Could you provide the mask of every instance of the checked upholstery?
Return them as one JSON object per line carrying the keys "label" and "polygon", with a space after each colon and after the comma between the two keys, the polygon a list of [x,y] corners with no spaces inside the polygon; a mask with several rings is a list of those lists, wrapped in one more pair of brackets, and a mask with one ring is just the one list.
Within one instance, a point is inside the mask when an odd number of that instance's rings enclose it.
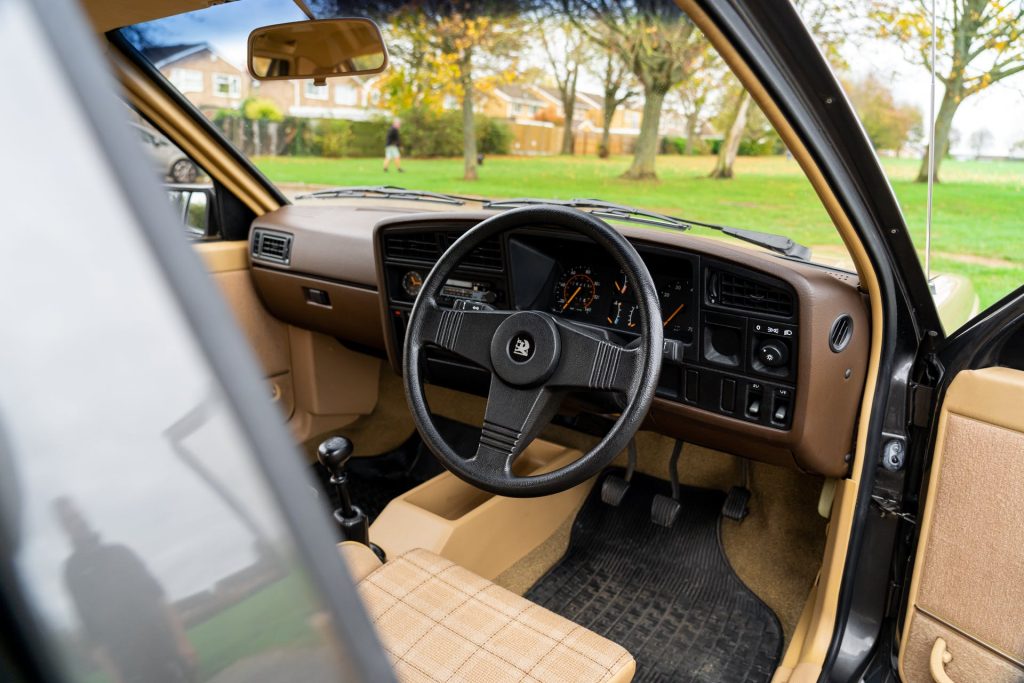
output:
{"label": "checked upholstery", "polygon": [[626,683],[633,678],[636,663],[624,648],[439,556],[419,548],[368,571],[367,560],[362,550],[347,543],[340,546],[357,580],[359,592],[400,680],[404,683],[507,683],[519,682]]}

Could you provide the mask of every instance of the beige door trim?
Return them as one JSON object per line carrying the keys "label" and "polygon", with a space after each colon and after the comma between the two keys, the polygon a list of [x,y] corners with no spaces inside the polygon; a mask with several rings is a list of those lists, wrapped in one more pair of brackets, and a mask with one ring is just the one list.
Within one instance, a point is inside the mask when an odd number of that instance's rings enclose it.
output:
{"label": "beige door trim", "polygon": [[249,171],[234,159],[173,100],[154,84],[148,76],[116,50],[112,45],[108,45],[108,54],[115,72],[124,89],[124,95],[128,102],[209,174],[259,216],[279,208],[281,203],[269,191],[253,178]]}
{"label": "beige door trim", "polygon": [[734,47],[694,0],[676,0],[681,8],[693,19],[760,107],[801,167],[828,213],[848,250],[869,297],[872,323],[872,334],[868,369],[858,425],[856,447],[849,478],[838,481],[831,516],[822,568],[803,638],[794,637],[786,653],[785,661],[794,663],[793,673],[784,680],[816,680],[824,664],[833,634],[841,585],[867,444],[872,403],[877,383],[883,336],[882,300],[879,284],[866,250],[847,215],[805,146],[759,80]]}

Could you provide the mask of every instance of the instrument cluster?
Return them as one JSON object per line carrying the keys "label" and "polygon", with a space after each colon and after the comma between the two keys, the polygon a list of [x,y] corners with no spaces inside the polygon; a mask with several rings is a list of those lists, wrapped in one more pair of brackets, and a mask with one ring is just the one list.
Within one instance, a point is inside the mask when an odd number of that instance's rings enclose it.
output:
{"label": "instrument cluster", "polygon": [[[622,269],[605,263],[582,262],[571,264],[562,268],[554,283],[549,311],[572,319],[628,332],[638,328],[640,321],[640,313],[632,282]],[[697,323],[697,307],[692,264],[687,260],[642,254],[655,280],[661,308],[660,314],[666,337],[689,343],[693,341]]]}

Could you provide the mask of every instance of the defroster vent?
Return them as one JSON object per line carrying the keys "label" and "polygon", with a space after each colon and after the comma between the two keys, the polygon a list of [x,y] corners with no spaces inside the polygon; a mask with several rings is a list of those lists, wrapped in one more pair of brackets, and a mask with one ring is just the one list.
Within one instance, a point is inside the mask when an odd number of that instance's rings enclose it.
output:
{"label": "defroster vent", "polygon": [[708,295],[710,303],[739,310],[788,318],[792,318],[794,314],[794,297],[788,290],[733,273],[719,270],[710,270],[708,282]]}
{"label": "defroster vent", "polygon": [[289,234],[257,229],[253,233],[252,254],[254,259],[289,265],[293,237]]}

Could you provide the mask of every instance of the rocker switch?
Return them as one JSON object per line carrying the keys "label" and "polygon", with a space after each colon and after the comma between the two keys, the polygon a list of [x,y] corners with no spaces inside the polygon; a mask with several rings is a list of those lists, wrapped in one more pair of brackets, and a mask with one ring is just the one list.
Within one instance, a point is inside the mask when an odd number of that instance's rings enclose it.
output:
{"label": "rocker switch", "polygon": [[763,391],[760,384],[751,384],[748,390],[745,411],[747,417],[754,418],[759,418],[761,413],[761,409],[763,397]]}

